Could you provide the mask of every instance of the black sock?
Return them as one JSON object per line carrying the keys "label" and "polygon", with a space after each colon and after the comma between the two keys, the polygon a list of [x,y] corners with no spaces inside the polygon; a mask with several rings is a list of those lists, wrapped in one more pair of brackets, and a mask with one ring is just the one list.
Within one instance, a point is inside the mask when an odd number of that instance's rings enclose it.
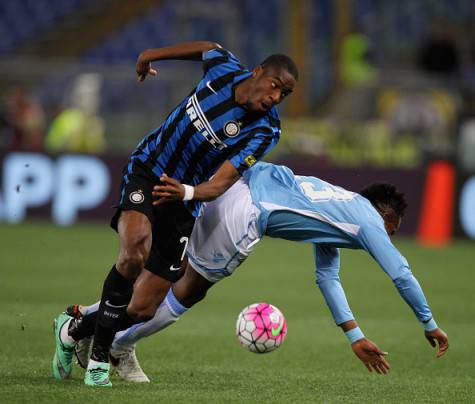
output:
{"label": "black sock", "polygon": [[84,338],[94,335],[95,327],[98,314],[98,311],[88,314],[77,320],[76,319],[70,322],[68,333],[76,342]]}
{"label": "black sock", "polygon": [[144,322],[144,320],[135,320],[130,317],[127,312],[128,311],[125,311],[122,316],[119,327],[117,331],[120,331],[125,330],[131,327],[132,325]]}
{"label": "black sock", "polygon": [[125,314],[132,295],[134,281],[127,280],[119,273],[114,265],[104,283],[101,301],[97,314],[97,319],[94,334],[94,341],[92,351],[91,359],[101,362],[108,362],[110,348],[116,333],[119,329]]}
{"label": "black sock", "polygon": [[[96,323],[98,315],[98,311],[95,311],[86,315],[79,319],[74,319],[70,323],[68,333],[76,342],[84,338],[89,337],[94,335]],[[118,327],[117,332],[127,329],[133,325],[144,321],[142,320],[135,320],[128,316],[126,310],[121,317],[120,325]]]}

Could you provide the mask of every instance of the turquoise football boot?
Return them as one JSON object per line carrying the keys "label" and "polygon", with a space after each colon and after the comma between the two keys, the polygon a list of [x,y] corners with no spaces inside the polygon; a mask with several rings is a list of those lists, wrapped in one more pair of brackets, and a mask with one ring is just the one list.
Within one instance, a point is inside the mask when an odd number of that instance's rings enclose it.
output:
{"label": "turquoise football boot", "polygon": [[74,351],[74,344],[70,345],[62,342],[61,337],[61,331],[64,326],[69,326],[69,321],[73,318],[62,312],[54,321],[53,328],[56,348],[54,357],[52,363],[53,374],[56,379],[60,380],[65,379],[70,377],[72,370],[72,359]]}
{"label": "turquoise football boot", "polygon": [[106,363],[95,362],[92,366],[90,362],[85,374],[84,381],[85,385],[89,386],[100,387],[112,387],[112,383],[111,383],[109,378],[110,364]]}

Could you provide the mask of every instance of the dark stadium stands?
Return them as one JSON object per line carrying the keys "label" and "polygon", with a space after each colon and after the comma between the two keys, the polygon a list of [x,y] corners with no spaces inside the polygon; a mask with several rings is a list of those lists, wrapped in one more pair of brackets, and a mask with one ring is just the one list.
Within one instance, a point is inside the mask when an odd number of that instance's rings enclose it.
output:
{"label": "dark stadium stands", "polygon": [[0,3],[0,37],[2,38],[0,42],[0,55],[9,53],[17,47],[27,42],[31,39],[39,32],[55,25],[62,18],[85,6],[94,0],[25,0],[21,1],[15,0],[2,0]]}

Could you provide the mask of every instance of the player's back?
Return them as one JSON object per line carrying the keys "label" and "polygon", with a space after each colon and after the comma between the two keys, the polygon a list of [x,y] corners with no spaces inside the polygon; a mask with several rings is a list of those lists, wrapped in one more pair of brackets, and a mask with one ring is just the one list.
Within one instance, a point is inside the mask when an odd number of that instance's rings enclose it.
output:
{"label": "player's back", "polygon": [[315,177],[308,176],[296,176],[289,168],[266,163],[258,163],[245,174],[248,181],[254,203],[261,209],[260,223],[261,231],[269,233],[268,224],[269,216],[276,212],[292,212],[306,218],[313,219],[313,226],[310,219],[308,227],[312,227],[312,237],[307,237],[304,222],[292,225],[286,224],[283,214],[279,232],[271,235],[295,240],[319,242],[326,244],[340,247],[361,248],[360,232],[362,227],[372,227],[384,230],[384,223],[381,217],[367,199],[358,194],[334,185]]}

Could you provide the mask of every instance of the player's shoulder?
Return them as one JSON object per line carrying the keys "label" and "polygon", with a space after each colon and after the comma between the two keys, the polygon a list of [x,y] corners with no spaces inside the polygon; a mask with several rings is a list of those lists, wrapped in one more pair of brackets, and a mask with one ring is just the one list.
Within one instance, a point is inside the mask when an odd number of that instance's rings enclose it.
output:
{"label": "player's shoulder", "polygon": [[248,114],[250,115],[243,119],[250,122],[243,122],[244,130],[247,132],[251,131],[260,130],[274,136],[279,136],[281,128],[280,119],[277,109],[274,107],[265,113],[259,113],[257,117],[253,114]]}
{"label": "player's shoulder", "polygon": [[226,58],[238,60],[238,58],[230,51],[222,47],[216,47],[207,51],[203,52],[203,60],[206,60],[216,58]]}
{"label": "player's shoulder", "polygon": [[358,203],[360,215],[360,226],[362,231],[365,232],[381,231],[381,230],[385,231],[384,221],[382,217],[379,213],[371,203],[371,202],[359,194],[356,194],[355,201]]}
{"label": "player's shoulder", "polygon": [[259,161],[247,171],[249,176],[258,177],[267,177],[275,179],[281,180],[285,177],[287,183],[291,181],[295,182],[295,178],[294,174],[291,169],[285,166],[261,161]]}
{"label": "player's shoulder", "polygon": [[241,70],[244,71],[248,70],[246,68],[234,54],[230,51],[224,48],[218,48],[218,47],[203,53],[202,58],[204,64],[203,66],[205,73],[213,67],[219,67],[227,70],[232,69],[237,71]]}

